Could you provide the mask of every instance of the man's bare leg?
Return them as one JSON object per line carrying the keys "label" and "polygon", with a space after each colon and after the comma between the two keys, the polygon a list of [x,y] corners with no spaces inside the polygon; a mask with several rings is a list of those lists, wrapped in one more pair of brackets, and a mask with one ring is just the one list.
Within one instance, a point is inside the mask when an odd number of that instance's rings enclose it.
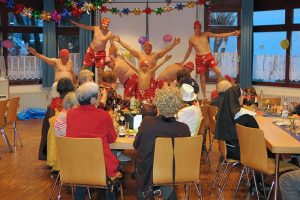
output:
{"label": "man's bare leg", "polygon": [[220,66],[216,66],[212,68],[212,69],[216,75],[217,77],[217,82],[221,81],[223,79],[220,68],[218,67]]}
{"label": "man's bare leg", "polygon": [[206,84],[205,80],[206,82],[205,77],[205,73],[201,73],[203,74],[200,74],[200,84],[203,96],[203,99],[207,99],[206,92]]}
{"label": "man's bare leg", "polygon": [[98,84],[101,84],[102,82],[102,80],[103,68],[97,68],[98,73],[98,77],[97,81],[98,79]]}

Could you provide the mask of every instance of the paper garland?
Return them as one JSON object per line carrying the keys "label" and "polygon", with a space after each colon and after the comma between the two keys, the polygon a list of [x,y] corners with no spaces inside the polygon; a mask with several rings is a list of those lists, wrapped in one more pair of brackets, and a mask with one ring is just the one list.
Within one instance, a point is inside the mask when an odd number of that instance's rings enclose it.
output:
{"label": "paper garland", "polygon": [[131,14],[138,16],[142,14],[150,14],[154,13],[157,15],[161,15],[166,12],[176,11],[174,10],[180,11],[186,8],[191,9],[197,4],[204,5],[208,6],[215,2],[215,0],[207,0],[189,1],[185,3],[178,3],[173,6],[168,2],[165,7],[151,8],[152,7],[140,8],[133,8],[135,9],[124,8],[118,9],[120,8],[114,7],[108,8],[105,4],[112,1],[108,0],[95,0],[90,2],[79,0],[80,1],[68,0],[61,0],[65,8],[61,11],[55,10],[51,12],[36,10],[26,7],[22,4],[17,4],[15,0],[0,0],[0,4],[3,3],[7,8],[12,9],[14,13],[23,15],[24,16],[35,19],[39,19],[47,22],[52,21],[59,23],[61,19],[68,18],[72,16],[79,18],[82,14],[89,14],[93,11],[98,10],[103,13],[110,12],[115,15],[124,16]]}

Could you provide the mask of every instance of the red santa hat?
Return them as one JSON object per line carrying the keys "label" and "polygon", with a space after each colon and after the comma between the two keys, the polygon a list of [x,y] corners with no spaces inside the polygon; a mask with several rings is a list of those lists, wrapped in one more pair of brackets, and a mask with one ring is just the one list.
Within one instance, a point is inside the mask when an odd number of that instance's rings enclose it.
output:
{"label": "red santa hat", "polygon": [[69,57],[70,56],[70,52],[66,49],[61,49],[60,52],[60,57]]}
{"label": "red santa hat", "polygon": [[187,69],[192,71],[193,69],[194,71],[194,63],[192,62],[188,62],[184,64],[184,67]]}
{"label": "red santa hat", "polygon": [[201,24],[198,20],[194,22],[194,28],[200,28],[201,26]]}

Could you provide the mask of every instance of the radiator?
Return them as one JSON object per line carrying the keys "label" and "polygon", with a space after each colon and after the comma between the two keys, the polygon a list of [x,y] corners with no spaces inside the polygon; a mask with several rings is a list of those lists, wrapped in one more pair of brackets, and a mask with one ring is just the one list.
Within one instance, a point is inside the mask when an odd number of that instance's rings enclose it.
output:
{"label": "radiator", "polygon": [[33,108],[31,107],[40,108],[44,108],[46,109],[50,102],[50,92],[48,91],[38,91],[40,92],[22,93],[12,93],[11,92],[10,97],[20,97],[20,105],[18,109],[18,112],[22,111],[27,108]]}

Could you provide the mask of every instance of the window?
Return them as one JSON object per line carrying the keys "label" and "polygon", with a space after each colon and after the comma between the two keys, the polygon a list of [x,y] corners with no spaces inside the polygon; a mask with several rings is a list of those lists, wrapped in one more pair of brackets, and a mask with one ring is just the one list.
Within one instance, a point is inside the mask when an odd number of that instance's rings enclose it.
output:
{"label": "window", "polygon": [[[5,47],[1,48],[0,52],[4,57],[6,65],[7,73],[11,84],[32,84],[39,83],[41,79],[41,62],[33,56],[29,56],[27,49],[30,46],[34,48],[39,52],[42,53],[43,34],[43,21],[31,18],[25,17],[20,14],[13,13],[11,9],[7,9],[2,3],[0,6],[0,19],[1,17],[0,33],[2,41],[10,42],[11,47]],[[31,0],[29,1],[21,0],[17,2],[25,5],[23,6],[30,7],[36,10],[42,10],[43,6],[42,1],[38,0]]]}
{"label": "window", "polygon": [[300,36],[300,14],[300,3],[296,3],[292,1],[288,0],[283,3],[281,2],[275,2],[273,3],[269,0],[264,0],[260,1],[255,1],[253,19],[253,67],[252,80],[254,84],[265,85],[269,85],[291,87],[300,87],[300,74],[299,70],[300,58],[300,43],[298,39]]}
{"label": "window", "polygon": [[[216,60],[221,70],[223,76],[225,75],[229,75],[236,78],[239,70],[239,62],[238,37],[230,37],[232,36],[224,38],[210,38],[209,41],[212,54],[213,53]],[[212,11],[210,14],[210,26],[208,27],[210,32],[216,33],[231,32],[238,29],[240,19],[239,18],[239,11],[233,12],[218,12]],[[208,72],[208,80],[213,81],[211,80],[216,80],[217,77],[213,71]]]}
{"label": "window", "polygon": [[300,84],[300,50],[299,52],[300,46],[300,40],[299,42],[300,35],[300,31],[293,31],[292,34],[291,46],[290,61],[290,66],[289,79],[291,83],[296,84]]}
{"label": "window", "polygon": [[274,10],[270,11],[260,11],[254,12],[253,17],[253,24],[254,26],[269,25],[278,25],[285,24],[285,10]]}

